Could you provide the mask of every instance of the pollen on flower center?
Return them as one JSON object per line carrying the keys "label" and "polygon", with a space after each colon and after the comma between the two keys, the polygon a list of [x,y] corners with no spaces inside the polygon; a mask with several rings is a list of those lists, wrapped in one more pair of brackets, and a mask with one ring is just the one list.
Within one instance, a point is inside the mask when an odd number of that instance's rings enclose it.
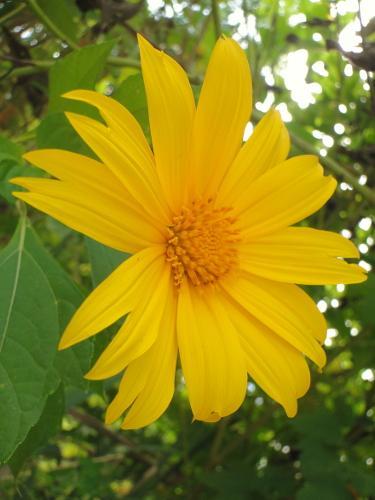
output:
{"label": "pollen on flower center", "polygon": [[166,259],[171,265],[175,284],[177,288],[181,286],[185,276],[195,286],[207,285],[216,281],[230,271],[236,263],[237,257],[236,244],[239,240],[239,234],[234,225],[236,219],[229,215],[231,207],[214,208],[212,200],[206,201],[199,200],[192,203],[190,207],[183,207],[180,213],[172,218],[172,222],[168,227],[168,237],[166,251]]}

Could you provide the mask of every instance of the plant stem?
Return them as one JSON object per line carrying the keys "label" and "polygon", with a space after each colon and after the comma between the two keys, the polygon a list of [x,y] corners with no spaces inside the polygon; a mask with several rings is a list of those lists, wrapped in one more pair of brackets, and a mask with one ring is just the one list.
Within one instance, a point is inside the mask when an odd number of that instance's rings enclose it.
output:
{"label": "plant stem", "polygon": [[219,11],[218,0],[211,0],[211,12],[214,25],[214,29],[216,37],[217,38],[221,37],[222,32],[221,27],[221,23]]}
{"label": "plant stem", "polygon": [[114,56],[110,56],[107,60],[108,63],[114,66],[126,67],[130,67],[138,69],[140,69],[140,64],[139,60],[123,57]]}

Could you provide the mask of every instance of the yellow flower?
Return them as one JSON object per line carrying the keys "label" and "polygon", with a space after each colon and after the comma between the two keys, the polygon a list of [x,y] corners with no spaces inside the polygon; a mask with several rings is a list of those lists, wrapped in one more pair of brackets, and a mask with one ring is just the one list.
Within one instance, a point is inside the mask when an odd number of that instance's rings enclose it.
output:
{"label": "yellow flower", "polygon": [[66,113],[70,123],[101,161],[60,150],[39,150],[26,154],[25,158],[57,179],[14,179],[15,183],[26,188],[30,192],[15,192],[16,196],[69,226],[110,247],[133,254],[93,291],[74,315],[63,335],[59,347],[63,349],[94,335],[126,315],[126,320],[87,376],[91,379],[103,379],[124,372],[118,393],[107,409],[106,421],[111,423],[127,411],[122,427],[127,429],[145,426],[159,417],[166,409],[173,395],[178,352],[194,419],[213,422],[237,410],[245,398],[248,375],[285,409],[288,416],[296,415],[297,401],[308,389],[311,380],[305,356],[322,369],[327,359],[321,346],[326,334],[326,323],[313,301],[297,284],[356,283],[366,279],[361,268],[336,257],[358,257],[356,246],[339,235],[306,227],[289,227],[316,211],[330,198],[336,187],[336,180],[325,175],[315,156],[299,156],[286,160],[289,149],[288,134],[277,112],[272,110],[260,121],[249,140],[242,146],[243,132],[251,111],[251,77],[245,54],[233,40],[222,38],[217,42],[208,66],[197,109],[187,75],[174,60],[139,37],[142,68],[147,96],[153,147],[152,152],[135,118],[116,101],[92,91],[80,90],[69,92],[65,97],[91,104],[99,110],[106,124],[72,113]]}

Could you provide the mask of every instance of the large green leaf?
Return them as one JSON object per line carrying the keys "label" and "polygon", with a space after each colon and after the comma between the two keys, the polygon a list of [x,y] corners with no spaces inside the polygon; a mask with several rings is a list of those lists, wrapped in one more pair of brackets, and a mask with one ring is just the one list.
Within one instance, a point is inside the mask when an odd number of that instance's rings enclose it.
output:
{"label": "large green leaf", "polygon": [[90,156],[94,156],[89,148],[78,135],[69,123],[63,112],[55,112],[57,113],[52,113],[43,118],[37,130],[37,147],[41,149],[47,148],[52,148],[68,150]]}
{"label": "large green leaf", "polygon": [[100,75],[103,70],[104,64],[113,46],[113,42],[109,41],[101,44],[91,45],[75,51],[55,63],[51,69],[49,75],[49,112],[55,112],[69,109],[70,110],[77,111],[88,108],[80,103],[70,101],[60,96],[66,92],[76,89],[93,89]]}
{"label": "large green leaf", "polygon": [[105,246],[89,238],[86,238],[86,244],[88,249],[91,268],[93,285],[96,286],[102,281],[122,262],[126,259],[129,255]]}
{"label": "large green leaf", "polygon": [[59,329],[57,308],[54,294],[41,266],[36,261],[26,245],[26,218],[23,216],[15,234],[9,244],[0,254],[0,402],[1,409],[0,418],[0,462],[7,460],[14,450],[25,438],[29,430],[38,420],[42,412],[47,396],[54,388],[51,384],[51,380]]}
{"label": "large green leaf", "polygon": [[[84,295],[75,284],[54,258],[46,251],[35,232],[29,227],[26,233],[26,245],[36,261],[42,266],[45,273],[53,290],[58,310],[59,324],[60,335],[62,333],[67,323],[75,311],[83,301]],[[83,377],[88,370],[90,366],[93,351],[92,342],[88,341],[63,351],[58,351],[55,361],[55,366],[61,378],[66,384],[85,389],[87,386],[87,382]]]}
{"label": "large green leaf", "polygon": [[32,428],[24,441],[16,450],[8,462],[13,474],[18,474],[25,461],[37,450],[45,444],[49,438],[54,436],[60,429],[62,419],[65,407],[64,402],[64,393],[62,385],[59,385],[56,391],[47,398],[41,417],[36,425]]}

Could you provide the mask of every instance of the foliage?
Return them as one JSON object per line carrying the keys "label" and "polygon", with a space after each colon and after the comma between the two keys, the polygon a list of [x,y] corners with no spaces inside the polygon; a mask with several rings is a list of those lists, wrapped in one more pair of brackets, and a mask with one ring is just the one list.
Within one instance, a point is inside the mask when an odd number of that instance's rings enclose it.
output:
{"label": "foliage", "polygon": [[[192,422],[185,391],[180,379],[173,404],[161,419],[144,430],[124,433],[117,424],[107,427],[102,423],[104,408],[113,395],[118,381],[88,384],[83,376],[111,335],[111,330],[66,352],[56,353],[57,338],[84,296],[126,256],[88,240],[35,211],[15,202],[8,179],[17,175],[42,175],[23,161],[21,154],[36,147],[56,147],[93,155],[65,120],[64,110],[96,116],[91,107],[62,99],[61,94],[75,88],[97,89],[118,99],[136,116],[149,138],[147,107],[139,67],[136,32],[142,32],[159,47],[168,51],[185,67],[198,91],[215,40],[220,31],[237,38],[248,52],[253,72],[255,121],[273,102],[288,120],[294,153],[319,151],[325,168],[335,174],[340,183],[334,198],[308,222],[315,226],[342,232],[359,246],[364,266],[374,265],[371,211],[374,201],[373,183],[375,90],[372,69],[374,20],[362,28],[363,42],[361,55],[345,51],[337,43],[341,31],[358,15],[349,0],[314,2],[307,0],[202,1],[50,0],[6,0],[0,3],[0,318],[0,459],[0,491],[8,498],[160,498],[276,499],[323,500],[367,499],[374,495],[374,373],[371,369],[375,350],[373,302],[375,283],[373,275],[363,286],[312,288],[308,290],[326,313],[329,325],[326,346],[330,362],[322,374],[314,371],[312,388],[300,404],[298,416],[291,420],[250,381],[246,404],[233,416],[213,425]],[[305,93],[297,97],[293,79]]]}

